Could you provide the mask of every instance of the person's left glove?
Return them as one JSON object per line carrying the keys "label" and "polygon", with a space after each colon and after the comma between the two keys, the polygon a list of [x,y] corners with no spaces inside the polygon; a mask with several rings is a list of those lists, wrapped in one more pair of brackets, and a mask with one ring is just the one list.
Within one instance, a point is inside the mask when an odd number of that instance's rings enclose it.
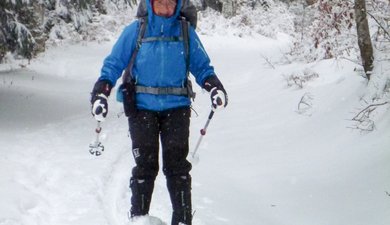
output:
{"label": "person's left glove", "polygon": [[108,111],[108,105],[107,101],[111,91],[112,87],[112,86],[109,81],[105,80],[100,80],[95,83],[95,84],[91,94],[91,103],[92,107],[91,108],[91,112],[95,119],[100,122],[104,121],[107,115]]}
{"label": "person's left glove", "polygon": [[226,107],[228,103],[228,97],[227,93],[222,84],[216,75],[213,75],[206,79],[206,80],[203,87],[209,92],[210,92],[210,96],[213,110],[215,110],[222,109]]}

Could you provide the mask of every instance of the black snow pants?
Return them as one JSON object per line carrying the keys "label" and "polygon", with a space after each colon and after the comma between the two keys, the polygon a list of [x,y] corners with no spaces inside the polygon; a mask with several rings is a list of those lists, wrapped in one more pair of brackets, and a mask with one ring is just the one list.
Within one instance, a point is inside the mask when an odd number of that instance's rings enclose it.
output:
{"label": "black snow pants", "polygon": [[148,214],[154,186],[154,182],[159,170],[159,144],[161,140],[162,152],[162,164],[163,172],[167,180],[167,186],[170,196],[173,210],[172,219],[172,225],[178,225],[180,222],[187,225],[191,225],[192,214],[191,197],[191,176],[188,174],[191,169],[191,164],[186,159],[189,149],[189,132],[191,109],[187,107],[158,112],[139,110],[135,116],[129,117],[129,128],[132,141],[132,150],[136,165],[132,171],[132,176],[130,180],[130,187],[132,192],[131,203],[132,207],[130,212],[132,217]]}

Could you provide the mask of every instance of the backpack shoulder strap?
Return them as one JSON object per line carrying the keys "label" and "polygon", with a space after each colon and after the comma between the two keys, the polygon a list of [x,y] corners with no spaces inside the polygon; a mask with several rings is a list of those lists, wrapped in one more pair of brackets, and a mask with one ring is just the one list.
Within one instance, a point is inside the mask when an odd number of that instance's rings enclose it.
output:
{"label": "backpack shoulder strap", "polygon": [[123,77],[123,83],[130,83],[133,78],[132,73],[132,69],[138,52],[142,44],[142,38],[144,37],[147,25],[147,17],[143,17],[139,18],[139,26],[138,35],[136,41],[136,45],[131,57],[128,65],[126,69],[125,70]]}
{"label": "backpack shoulder strap", "polygon": [[189,22],[184,18],[182,18],[180,19],[182,31],[181,32],[182,37],[183,41],[185,54],[186,68],[186,73],[188,77],[189,73],[189,65],[190,61],[189,46]]}
{"label": "backpack shoulder strap", "polygon": [[181,25],[182,31],[181,31],[184,47],[186,67],[186,73],[187,81],[186,85],[187,91],[187,95],[194,101],[196,94],[193,90],[191,81],[189,75],[190,74],[189,70],[190,62],[190,51],[189,34],[189,30],[190,24],[185,18],[181,18],[180,21],[181,21]]}
{"label": "backpack shoulder strap", "polygon": [[136,45],[137,52],[141,46],[142,42],[142,38],[144,37],[146,29],[148,22],[148,21],[147,17],[141,17],[143,18],[139,18],[140,27],[137,39],[137,47]]}

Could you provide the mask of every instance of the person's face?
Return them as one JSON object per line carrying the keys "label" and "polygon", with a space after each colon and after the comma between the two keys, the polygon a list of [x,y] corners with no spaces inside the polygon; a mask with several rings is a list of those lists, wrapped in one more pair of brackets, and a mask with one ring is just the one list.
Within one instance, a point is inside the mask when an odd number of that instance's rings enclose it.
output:
{"label": "person's face", "polygon": [[177,0],[152,0],[152,5],[153,11],[156,15],[165,17],[169,17],[173,15],[174,14],[177,3]]}

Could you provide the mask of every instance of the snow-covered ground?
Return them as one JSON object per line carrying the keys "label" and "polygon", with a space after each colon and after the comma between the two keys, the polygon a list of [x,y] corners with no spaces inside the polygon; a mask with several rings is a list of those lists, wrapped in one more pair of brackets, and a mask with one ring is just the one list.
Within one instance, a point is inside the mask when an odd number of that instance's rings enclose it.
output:
{"label": "snow-covered ground", "polygon": [[[377,130],[366,134],[347,128],[354,125],[350,120],[359,110],[359,99],[365,93],[366,81],[354,71],[355,66],[350,61],[338,60],[329,60],[311,64],[297,64],[281,65],[284,50],[288,48],[289,39],[281,34],[275,40],[262,37],[250,37],[240,38],[229,35],[200,36],[229,95],[229,104],[226,110],[217,112],[212,120],[199,150],[200,162],[193,167],[193,193],[194,225],[390,225],[390,117],[382,117],[376,124]],[[99,157],[90,156],[87,145],[93,140],[96,123],[90,114],[89,93],[98,76],[102,61],[111,49],[112,41],[99,44],[91,43],[51,48],[43,55],[32,61],[28,67],[0,73],[0,225],[118,225],[131,224],[127,219],[130,195],[128,187],[131,169],[134,165],[130,149],[127,123],[120,104],[115,101],[115,90],[110,98],[108,119],[102,124],[105,152]],[[170,225],[171,209],[164,176],[160,172],[155,189],[150,214]],[[197,87],[198,96],[193,106],[199,115],[193,113],[190,142],[193,150],[210,110],[209,95]],[[293,74],[302,76],[305,71],[316,75],[301,88],[289,84],[288,77]],[[307,105],[297,106],[304,95]]]}

